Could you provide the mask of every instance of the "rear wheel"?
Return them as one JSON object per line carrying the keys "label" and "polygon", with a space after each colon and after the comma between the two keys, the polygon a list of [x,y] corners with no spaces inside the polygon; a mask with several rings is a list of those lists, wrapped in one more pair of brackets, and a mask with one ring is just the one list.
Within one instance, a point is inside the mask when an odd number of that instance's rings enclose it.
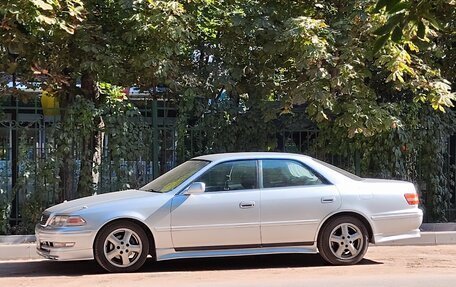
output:
{"label": "rear wheel", "polygon": [[329,263],[335,265],[349,265],[358,263],[364,256],[367,250],[369,242],[368,237],[368,232],[364,224],[359,219],[349,216],[341,216],[333,219],[323,226],[318,241],[319,252],[323,259]]}
{"label": "rear wheel", "polygon": [[149,242],[145,231],[135,223],[127,221],[118,221],[107,225],[102,229],[96,239],[94,246],[94,256],[99,265],[109,272],[130,272],[135,271],[143,265],[147,257],[149,249]]}

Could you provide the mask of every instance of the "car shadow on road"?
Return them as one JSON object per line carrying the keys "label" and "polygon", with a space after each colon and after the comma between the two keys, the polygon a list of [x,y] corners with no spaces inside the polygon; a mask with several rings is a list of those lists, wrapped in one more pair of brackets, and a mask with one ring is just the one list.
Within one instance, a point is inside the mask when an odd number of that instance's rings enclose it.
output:
{"label": "car shadow on road", "polygon": [[[332,267],[323,261],[319,255],[313,254],[294,254],[290,255],[273,255],[251,256],[216,258],[183,259],[157,262],[149,258],[144,266],[136,272],[152,273],[157,272],[180,272],[236,270],[261,269],[295,268],[326,267]],[[75,276],[99,274],[106,272],[93,261],[79,261],[69,262],[49,261],[45,260],[43,261],[5,261],[0,263],[0,277],[38,277],[61,276]],[[382,264],[384,263],[373,261],[368,259],[364,259],[357,265],[365,265]]]}

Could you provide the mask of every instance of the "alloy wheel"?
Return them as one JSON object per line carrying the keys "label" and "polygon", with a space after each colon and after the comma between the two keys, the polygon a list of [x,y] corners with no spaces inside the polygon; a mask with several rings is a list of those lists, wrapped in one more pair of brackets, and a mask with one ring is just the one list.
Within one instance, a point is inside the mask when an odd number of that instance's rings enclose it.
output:
{"label": "alloy wheel", "polygon": [[331,231],[329,241],[329,248],[334,255],[338,258],[344,260],[355,258],[363,249],[364,243],[365,245],[364,238],[360,229],[356,225],[348,223],[343,223],[338,225]]}
{"label": "alloy wheel", "polygon": [[125,268],[131,266],[137,262],[141,254],[143,249],[143,245],[140,236],[134,231],[127,228],[120,228],[111,232],[106,238],[104,242],[104,254],[111,264],[117,267]]}

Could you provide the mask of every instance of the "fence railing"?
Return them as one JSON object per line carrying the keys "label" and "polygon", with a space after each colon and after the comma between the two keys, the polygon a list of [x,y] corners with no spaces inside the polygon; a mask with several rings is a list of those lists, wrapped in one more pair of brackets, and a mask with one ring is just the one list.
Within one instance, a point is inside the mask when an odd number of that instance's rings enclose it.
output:
{"label": "fence railing", "polygon": [[[0,217],[9,216],[9,225],[15,226],[28,216],[33,208],[39,209],[65,200],[78,197],[77,189],[80,184],[83,144],[77,130],[63,145],[59,136],[61,119],[60,114],[62,110],[58,108],[50,111],[42,108],[39,95],[25,102],[15,99],[3,99],[0,108]],[[101,159],[96,168],[97,183],[90,182],[93,192],[102,193],[123,189],[140,187],[175,166],[177,162],[176,147],[176,110],[171,102],[149,98],[133,101],[142,115],[133,119],[135,127],[135,135],[128,144],[137,144],[138,148],[132,153],[129,146],[124,146],[122,153],[112,147],[112,142],[118,141],[118,135],[106,132],[101,147]]]}
{"label": "fence railing", "polygon": [[[33,220],[40,212],[36,214],[30,211],[60,202],[64,193],[70,198],[78,197],[77,188],[81,174],[82,142],[76,139],[80,136],[75,133],[67,152],[68,158],[62,158],[56,154],[60,113],[58,109],[50,114],[42,109],[39,95],[32,100],[25,103],[18,100],[6,99],[0,107],[0,218],[9,215],[8,221],[11,226],[17,225],[26,219]],[[140,187],[185,160],[201,154],[219,152],[206,142],[203,130],[191,129],[178,136],[176,125],[176,110],[172,103],[166,101],[148,98],[134,101],[141,113],[141,117],[137,119],[139,129],[135,141],[141,142],[142,148],[131,155],[128,150],[123,152],[130,155],[123,157],[116,155],[117,151],[110,148],[110,143],[115,140],[115,135],[106,135],[103,140],[100,163],[97,167],[98,181],[92,188],[94,192],[101,193],[110,192],[122,189]],[[301,130],[282,130],[277,135],[277,151],[308,154],[358,174],[361,174],[362,158],[355,152],[347,156],[332,155],[312,147],[318,135],[318,129],[303,129]],[[453,137],[448,143],[448,165],[454,165],[455,161],[456,142]],[[449,221],[456,221],[456,211],[454,203],[446,212]],[[454,182],[451,187],[453,194],[453,201],[456,196]],[[36,202],[43,202],[40,207]],[[61,169],[68,169],[66,173]]]}
{"label": "fence railing", "polygon": [[[289,130],[280,130],[277,135],[277,143],[275,151],[297,153],[305,154],[319,159],[349,171],[361,177],[368,177],[391,178],[389,173],[381,172],[377,172],[368,168],[368,165],[362,155],[362,151],[354,151],[344,156],[328,153],[326,150],[317,148],[315,143],[319,133],[317,129],[311,129]],[[447,140],[447,151],[443,155],[445,158],[444,168],[445,176],[450,179],[446,187],[451,195],[450,202],[445,202],[450,207],[445,209],[445,218],[449,221],[456,221],[456,183],[455,185],[456,171],[455,165],[456,157],[456,137],[452,136]],[[212,143],[206,141],[208,131],[197,129],[188,130],[184,138],[182,136],[183,146],[188,148],[179,151],[180,158],[188,159],[194,156],[209,153],[224,152],[223,148],[219,149],[211,145]],[[421,195],[421,199],[425,202],[429,200],[428,195],[429,191],[422,174],[428,167],[420,165],[419,160],[413,164],[419,165],[414,175],[395,179],[403,179],[414,182]],[[423,204],[425,223],[432,219]]]}

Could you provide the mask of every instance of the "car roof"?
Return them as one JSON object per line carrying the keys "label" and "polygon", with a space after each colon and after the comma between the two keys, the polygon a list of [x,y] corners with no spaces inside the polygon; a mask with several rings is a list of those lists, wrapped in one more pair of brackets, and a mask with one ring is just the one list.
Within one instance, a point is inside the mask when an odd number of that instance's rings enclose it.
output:
{"label": "car roof", "polygon": [[299,154],[288,153],[274,152],[239,152],[237,153],[225,153],[211,154],[195,157],[194,159],[200,160],[217,161],[235,160],[250,159],[266,159],[264,158],[274,159],[279,158],[290,159],[311,158],[305,155]]}

